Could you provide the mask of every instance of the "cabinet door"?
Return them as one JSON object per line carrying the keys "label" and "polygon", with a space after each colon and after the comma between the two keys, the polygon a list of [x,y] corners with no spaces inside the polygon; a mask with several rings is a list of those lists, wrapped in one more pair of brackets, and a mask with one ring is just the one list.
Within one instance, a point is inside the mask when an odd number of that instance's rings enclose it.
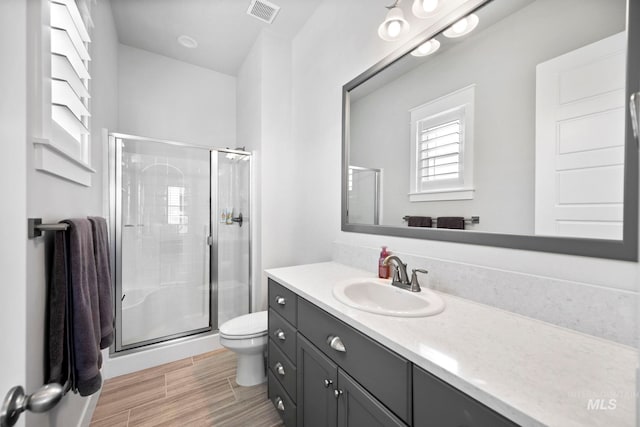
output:
{"label": "cabinet door", "polygon": [[406,424],[403,422],[384,406],[360,385],[340,369],[338,370],[338,390],[339,394],[338,403],[338,427],[358,427],[362,426],[373,427],[377,426],[384,427],[406,427]]}
{"label": "cabinet door", "polygon": [[517,425],[448,384],[422,369],[414,365],[414,392],[413,396],[414,402],[414,427],[457,427],[461,426],[484,427],[517,427]]}
{"label": "cabinet door", "polygon": [[334,392],[337,387],[337,366],[298,332],[297,343],[297,417],[299,426],[310,427],[322,427],[335,426],[337,413],[337,401]]}

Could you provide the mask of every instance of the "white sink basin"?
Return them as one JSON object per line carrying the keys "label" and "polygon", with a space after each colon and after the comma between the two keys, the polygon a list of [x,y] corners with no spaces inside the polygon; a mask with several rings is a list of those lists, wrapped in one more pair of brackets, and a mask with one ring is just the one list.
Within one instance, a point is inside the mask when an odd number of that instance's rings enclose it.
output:
{"label": "white sink basin", "polygon": [[370,278],[363,278],[337,283],[333,289],[333,295],[341,302],[354,308],[369,312],[388,316],[401,317],[423,317],[435,315],[443,311],[445,306],[444,300],[434,292],[423,288],[421,292],[413,292],[392,286],[389,280]]}

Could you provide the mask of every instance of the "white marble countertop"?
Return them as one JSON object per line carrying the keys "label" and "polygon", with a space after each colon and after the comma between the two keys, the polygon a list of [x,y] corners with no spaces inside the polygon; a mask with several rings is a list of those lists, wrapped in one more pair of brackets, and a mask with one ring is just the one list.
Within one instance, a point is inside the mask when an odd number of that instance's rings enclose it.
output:
{"label": "white marble countertop", "polygon": [[332,293],[332,286],[341,281],[373,276],[369,272],[330,262],[266,270],[267,276],[401,355],[506,417],[523,426],[539,426],[578,427],[593,426],[614,427],[635,426],[635,371],[638,355],[635,349],[488,306],[440,293],[446,303],[445,311],[435,316],[420,318],[396,318],[364,312],[350,307],[336,300]]}

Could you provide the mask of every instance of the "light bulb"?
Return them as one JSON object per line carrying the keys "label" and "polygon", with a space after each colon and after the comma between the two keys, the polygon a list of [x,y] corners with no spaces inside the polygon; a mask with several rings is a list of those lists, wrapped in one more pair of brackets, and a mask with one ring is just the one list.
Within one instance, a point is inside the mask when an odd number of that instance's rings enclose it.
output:
{"label": "light bulb", "polygon": [[417,17],[423,19],[432,17],[436,15],[441,11],[439,11],[440,1],[438,0],[413,0],[412,10],[413,14]]}
{"label": "light bulb", "polygon": [[443,33],[446,37],[453,38],[460,37],[468,34],[476,28],[479,23],[479,19],[477,15],[472,14],[461,19],[456,22]]}
{"label": "light bulb", "polygon": [[451,27],[454,32],[459,34],[464,32],[467,28],[468,27],[468,23],[467,18],[463,18],[457,22]]}
{"label": "light bulb", "polygon": [[434,53],[438,50],[440,46],[440,42],[436,39],[432,39],[422,44],[411,52],[411,55],[418,57],[428,56]]}
{"label": "light bulb", "polygon": [[387,26],[387,32],[390,38],[394,38],[398,36],[400,34],[402,27],[401,23],[398,21],[390,21]]}
{"label": "light bulb", "polygon": [[429,41],[423,44],[418,48],[418,52],[422,54],[425,54],[431,50],[432,46],[431,42]]}
{"label": "light bulb", "polygon": [[426,13],[433,12],[438,6],[438,0],[423,0],[422,3],[422,8]]}
{"label": "light bulb", "polygon": [[393,7],[388,12],[383,23],[378,28],[378,33],[379,37],[386,41],[394,41],[409,31],[409,24],[405,19],[402,10],[398,7]]}

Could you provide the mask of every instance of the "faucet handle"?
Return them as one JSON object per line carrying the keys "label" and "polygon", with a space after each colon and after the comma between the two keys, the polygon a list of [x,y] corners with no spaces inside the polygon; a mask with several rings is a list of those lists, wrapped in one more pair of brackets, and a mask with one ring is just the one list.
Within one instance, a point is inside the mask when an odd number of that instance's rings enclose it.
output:
{"label": "faucet handle", "polygon": [[418,272],[425,274],[428,274],[428,271],[423,269],[412,269],[412,274],[410,286],[410,291],[415,292],[420,292],[421,290],[418,280],[417,275]]}
{"label": "faucet handle", "polygon": [[392,266],[392,271],[393,269],[392,276],[392,282],[395,283],[400,283],[401,281],[400,277],[399,268],[396,266]]}

